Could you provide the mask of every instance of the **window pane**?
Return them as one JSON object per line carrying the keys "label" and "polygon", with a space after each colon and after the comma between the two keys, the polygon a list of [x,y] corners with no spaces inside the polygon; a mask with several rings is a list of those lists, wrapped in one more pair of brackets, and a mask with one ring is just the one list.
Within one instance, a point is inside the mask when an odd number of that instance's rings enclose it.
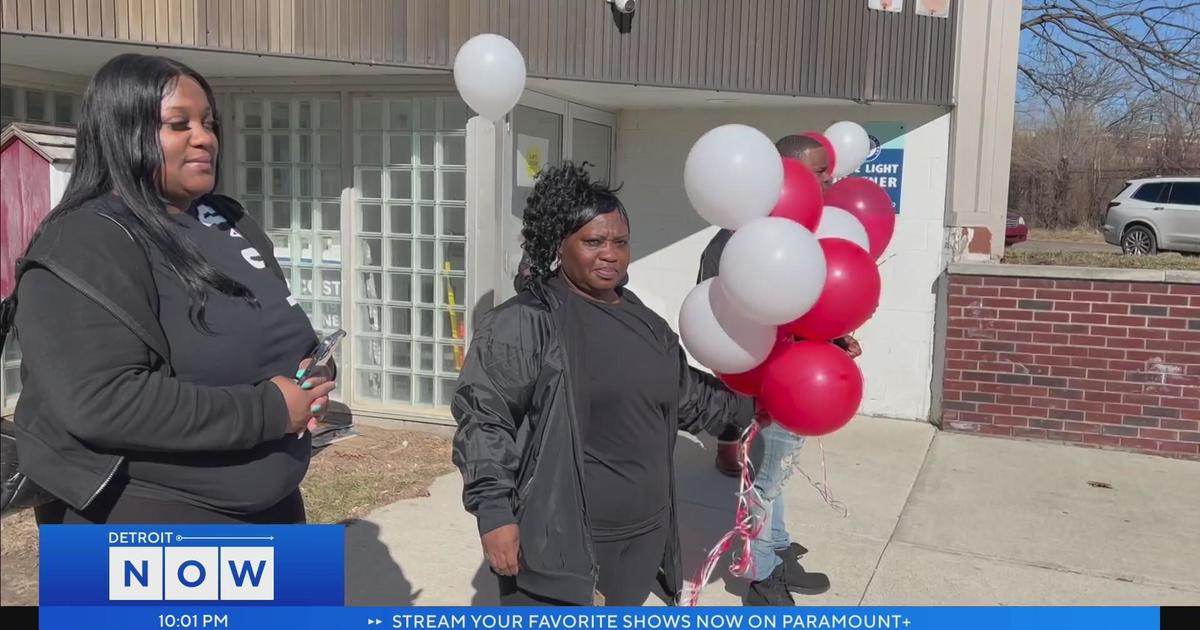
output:
{"label": "window pane", "polygon": [[271,135],[272,153],[271,161],[278,162],[288,162],[292,161],[291,144],[291,136],[284,134]]}
{"label": "window pane", "polygon": [[[396,302],[408,302],[413,301],[413,277],[406,274],[391,274],[391,286],[388,293],[388,300]],[[404,322],[404,332],[391,331],[398,335],[412,335],[412,322],[409,315]],[[408,314],[408,309],[403,311]]]}
{"label": "window pane", "polygon": [[390,206],[390,222],[389,231],[394,234],[412,234],[412,210],[411,206]]}
{"label": "window pane", "polygon": [[298,103],[298,128],[303,129],[311,129],[313,126],[313,113],[312,102],[305,100],[303,100]]}
{"label": "window pane", "polygon": [[359,116],[357,124],[357,128],[361,130],[378,130],[383,128],[383,119],[382,102],[375,100],[363,100],[359,102]]}
{"label": "window pane", "polygon": [[303,134],[299,136],[299,143],[298,161],[302,163],[311,163],[313,160],[313,155],[312,150],[313,140],[311,136],[307,134]]}
{"label": "window pane", "polygon": [[419,199],[425,201],[434,201],[436,198],[436,177],[434,171],[422,171],[418,173],[418,189]]}
{"label": "window pane", "polygon": [[321,212],[321,221],[320,226],[322,230],[336,231],[340,230],[340,215],[341,211],[339,203],[331,202],[324,202],[320,204]]}
{"label": "window pane", "polygon": [[299,270],[300,280],[300,287],[299,294],[304,297],[310,297],[314,296],[313,270],[310,268],[305,268],[301,267]]}
{"label": "window pane", "polygon": [[358,379],[356,392],[358,396],[365,398],[378,400],[382,398],[382,373],[379,372],[358,370]]}
{"label": "window pane", "polygon": [[272,213],[272,219],[270,227],[274,229],[289,230],[292,226],[293,222],[292,209],[292,203],[289,201],[276,201],[271,203]]}
{"label": "window pane", "polygon": [[392,199],[405,200],[412,198],[412,175],[410,171],[404,170],[390,171],[390,196]]}
{"label": "window pane", "polygon": [[405,341],[390,341],[390,348],[389,363],[388,367],[398,369],[406,370],[411,369],[412,363],[412,347],[411,342]]}
{"label": "window pane", "polygon": [[442,171],[442,200],[451,201],[465,202],[466,198],[466,173],[462,171]]}
{"label": "window pane", "polygon": [[259,168],[247,168],[243,170],[243,190],[244,194],[259,195],[263,194],[263,169]]}
{"label": "window pane", "polygon": [[424,271],[441,271],[436,258],[435,245],[435,241],[418,241],[418,258],[417,267]]}
{"label": "window pane", "polygon": [[257,100],[242,100],[242,127],[248,129],[261,129],[263,126],[262,102]]}
{"label": "window pane", "polygon": [[424,236],[432,236],[436,234],[436,211],[434,206],[420,206],[420,220],[419,233]]}
{"label": "window pane", "polygon": [[360,170],[359,193],[364,198],[378,199],[382,197],[381,172],[377,170]]}
{"label": "window pane", "polygon": [[381,138],[377,135],[359,135],[357,138],[358,150],[356,158],[358,164],[365,165],[379,165],[383,163],[383,148]]}
{"label": "window pane", "polygon": [[303,197],[310,197],[314,195],[313,178],[313,172],[312,168],[302,167],[297,170],[297,182],[298,194]]}
{"label": "window pane", "polygon": [[1172,185],[1169,198],[1171,204],[1194,205],[1200,205],[1200,183],[1184,182],[1177,182]]}
{"label": "window pane", "polygon": [[[456,276],[451,276],[447,279],[444,275],[438,280],[442,283],[444,293],[442,303],[449,304],[450,293],[452,290],[456,304],[461,305],[466,293],[465,278]],[[455,267],[455,269],[461,271],[463,267]]]}
{"label": "window pane", "polygon": [[399,165],[407,165],[412,163],[412,137],[408,135],[396,135],[389,138],[389,163]]}
{"label": "window pane", "polygon": [[441,136],[442,155],[441,162],[442,165],[465,166],[466,162],[466,155],[465,136]]}
{"label": "window pane", "polygon": [[469,116],[469,111],[465,103],[458,99],[443,99],[443,122],[440,129],[451,130],[458,130],[465,129]]}
{"label": "window pane", "polygon": [[392,335],[411,336],[412,332],[412,319],[411,310],[407,308],[389,308],[390,324],[388,331]]}
{"label": "window pane", "polygon": [[380,320],[381,314],[381,308],[377,306],[364,305],[359,307],[359,326],[363,332],[378,333],[382,331],[382,324]]}
{"label": "window pane", "polygon": [[286,102],[272,101],[270,107],[271,116],[270,121],[270,127],[278,129],[285,129],[290,127],[290,103]]}
{"label": "window pane", "polygon": [[340,139],[338,135],[323,134],[318,137],[319,147],[319,161],[323,164],[333,164],[339,162],[341,153],[340,143]]}
{"label": "window pane", "polygon": [[395,401],[407,403],[411,401],[412,394],[411,377],[406,374],[390,374],[390,386],[389,399]]}
{"label": "window pane", "polygon": [[291,168],[286,167],[280,168],[271,168],[271,175],[272,181],[271,190],[273,195],[282,196],[289,196],[292,194],[291,177]]}
{"label": "window pane", "polygon": [[452,404],[454,394],[457,382],[455,379],[439,379],[439,386],[440,392],[438,405],[442,406],[448,406]]}
{"label": "window pane", "polygon": [[467,271],[467,246],[466,242],[445,241],[442,244],[442,264],[450,263],[450,269],[457,271]]}
{"label": "window pane", "polygon": [[16,92],[15,88],[4,86],[0,86],[0,115],[7,119],[16,117]]}
{"label": "window pane", "polygon": [[340,299],[341,295],[341,270],[322,270],[321,275],[322,283],[320,295],[326,298]]}
{"label": "window pane", "polygon": [[57,124],[68,125],[73,125],[76,119],[75,110],[75,106],[76,96],[60,92],[55,94],[54,102],[55,112],[54,120]]}
{"label": "window pane", "polygon": [[365,266],[377,267],[382,265],[382,241],[377,238],[360,239],[361,257],[362,264]]}
{"label": "window pane", "polygon": [[431,377],[417,377],[417,397],[416,404],[421,405],[434,405],[434,379]]}
{"label": "window pane", "polygon": [[426,166],[434,166],[436,162],[435,158],[436,150],[436,145],[434,136],[426,135],[421,136],[416,136],[412,139],[418,148],[419,164]]}
{"label": "window pane", "polygon": [[1133,195],[1133,198],[1141,201],[1156,202],[1166,187],[1165,183],[1152,183],[1141,186]]}
{"label": "window pane", "polygon": [[434,372],[435,344],[431,343],[418,343],[418,370],[425,372]]}
{"label": "window pane", "polygon": [[340,180],[341,180],[340,170],[335,168],[319,168],[320,184],[319,195],[325,197],[336,197],[340,196],[341,190]]}
{"label": "window pane", "polygon": [[27,120],[38,122],[49,122],[49,113],[47,110],[47,94],[39,90],[25,89],[25,116]]}
{"label": "window pane", "polygon": [[360,289],[362,293],[360,297],[367,300],[377,301],[382,299],[382,274],[376,272],[362,273],[361,276]]}
{"label": "window pane", "polygon": [[360,231],[370,233],[382,233],[382,207],[378,204],[361,204],[360,209],[361,216],[360,223]]}
{"label": "window pane", "polygon": [[418,124],[417,129],[430,130],[435,129],[437,125],[436,115],[437,105],[437,100],[433,98],[423,98],[416,101],[419,110],[417,122]]}
{"label": "window pane", "polygon": [[[434,304],[436,287],[436,277],[431,275],[423,275],[419,277],[418,285],[419,287],[418,301],[423,304]],[[433,320],[431,316],[427,324],[422,319],[421,335],[432,337],[434,333],[433,326]],[[423,314],[428,313],[432,314],[432,311],[422,311]]]}
{"label": "window pane", "polygon": [[440,233],[442,236],[461,237],[465,237],[466,233],[466,228],[465,207],[459,206],[441,206],[442,219]]}
{"label": "window pane", "polygon": [[408,269],[412,267],[412,255],[413,245],[412,241],[405,239],[389,239],[389,245],[391,252],[390,266],[397,269]]}
{"label": "window pane", "polygon": [[243,161],[250,162],[263,162],[263,136],[255,134],[248,134],[243,136],[243,151],[242,155]]}
{"label": "window pane", "polygon": [[320,127],[323,129],[337,129],[341,127],[340,103],[336,101],[322,101],[320,105]]}
{"label": "window pane", "polygon": [[411,102],[407,100],[391,100],[389,106],[389,129],[394,130],[407,130],[412,128],[412,109]]}

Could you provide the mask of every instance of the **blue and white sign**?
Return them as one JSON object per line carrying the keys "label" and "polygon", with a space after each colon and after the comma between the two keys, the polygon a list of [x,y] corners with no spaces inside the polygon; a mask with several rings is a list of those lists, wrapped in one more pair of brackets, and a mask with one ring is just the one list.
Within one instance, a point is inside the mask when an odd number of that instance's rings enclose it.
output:
{"label": "blue and white sign", "polygon": [[219,603],[223,605],[342,606],[344,602],[344,528],[339,525],[253,526],[69,526],[41,526],[40,531],[40,606],[72,606]]}
{"label": "blue and white sign", "polygon": [[873,181],[886,191],[891,199],[896,213],[900,212],[901,195],[903,180],[904,144],[905,125],[898,123],[863,123],[871,142],[871,150],[864,162],[852,176],[865,178]]}

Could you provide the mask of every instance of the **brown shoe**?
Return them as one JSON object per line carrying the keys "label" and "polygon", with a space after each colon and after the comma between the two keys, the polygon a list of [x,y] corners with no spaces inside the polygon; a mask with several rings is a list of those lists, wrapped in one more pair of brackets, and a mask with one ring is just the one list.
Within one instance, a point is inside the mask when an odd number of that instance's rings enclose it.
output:
{"label": "brown shoe", "polygon": [[732,477],[739,477],[742,472],[742,468],[739,454],[740,444],[737,442],[731,442],[719,441],[716,449],[715,466],[722,474]]}

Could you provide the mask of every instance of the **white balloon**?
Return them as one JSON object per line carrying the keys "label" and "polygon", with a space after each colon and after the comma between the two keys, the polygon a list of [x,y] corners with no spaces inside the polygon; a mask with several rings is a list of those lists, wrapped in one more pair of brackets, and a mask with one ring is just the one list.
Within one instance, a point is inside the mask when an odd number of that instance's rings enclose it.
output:
{"label": "white balloon", "polygon": [[767,358],[774,346],[776,334],[776,327],[757,324],[747,319],[735,308],[728,304],[718,290],[713,289],[716,279],[709,279],[694,287],[682,304],[679,320],[681,337],[686,348],[696,360],[715,372],[727,374],[737,374],[754,368]]}
{"label": "white balloon", "polygon": [[685,189],[690,202],[701,216],[711,223],[727,229],[735,230],[755,219],[767,216],[772,210],[780,197],[783,180],[783,165],[778,152],[769,138],[756,129],[745,125],[729,124],[709,130],[693,145],[686,159],[684,177]]}
{"label": "white balloon", "polygon": [[812,232],[788,218],[766,217],[753,221],[734,233],[726,245],[720,261],[719,289],[751,320],[768,325],[779,325],[790,322],[808,312],[819,298],[825,282],[826,266],[823,252]]}
{"label": "white balloon", "polygon": [[457,52],[454,63],[454,80],[459,93],[470,108],[487,119],[497,121],[504,117],[517,103],[523,91],[526,80],[525,62],[520,51],[510,40],[495,34],[479,34],[467,41]]}
{"label": "white balloon", "polygon": [[858,218],[844,209],[832,206],[824,206],[821,217],[815,236],[820,240],[836,238],[852,242],[860,247],[865,251],[870,252],[870,241],[866,229]]}
{"label": "white balloon", "polygon": [[844,177],[854,172],[863,162],[869,154],[871,149],[869,136],[864,128],[859,124],[849,121],[843,121],[832,124],[824,133],[836,151],[834,177]]}

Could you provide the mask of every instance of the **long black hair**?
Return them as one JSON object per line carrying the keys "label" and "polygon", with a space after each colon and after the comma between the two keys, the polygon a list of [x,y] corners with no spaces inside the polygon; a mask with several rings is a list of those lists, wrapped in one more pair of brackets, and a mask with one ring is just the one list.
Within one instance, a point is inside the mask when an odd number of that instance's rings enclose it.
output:
{"label": "long black hair", "polygon": [[566,161],[563,165],[547,167],[541,172],[528,199],[523,218],[522,236],[524,240],[523,247],[529,262],[531,277],[545,280],[556,273],[559,250],[564,239],[581,229],[599,215],[618,211],[629,226],[629,215],[616,194],[618,190],[593,180],[584,167]]}
{"label": "long black hair", "polygon": [[[164,160],[160,137],[162,99],[175,88],[180,78],[189,77],[202,86],[211,107],[214,123],[213,134],[219,137],[219,122],[214,95],[210,85],[199,73],[184,64],[165,57],[124,53],[106,62],[92,78],[83,97],[81,117],[77,130],[73,171],[61,200],[39,227],[38,235],[50,224],[81,208],[86,202],[104,195],[117,195],[132,212],[132,218],[115,216],[137,241],[160,254],[184,283],[190,298],[192,316],[203,330],[209,331],[203,317],[209,290],[244,299],[257,305],[254,294],[245,286],[219,271],[205,260],[195,245],[166,211],[167,204],[159,185]],[[214,174],[220,171],[213,161]]]}

